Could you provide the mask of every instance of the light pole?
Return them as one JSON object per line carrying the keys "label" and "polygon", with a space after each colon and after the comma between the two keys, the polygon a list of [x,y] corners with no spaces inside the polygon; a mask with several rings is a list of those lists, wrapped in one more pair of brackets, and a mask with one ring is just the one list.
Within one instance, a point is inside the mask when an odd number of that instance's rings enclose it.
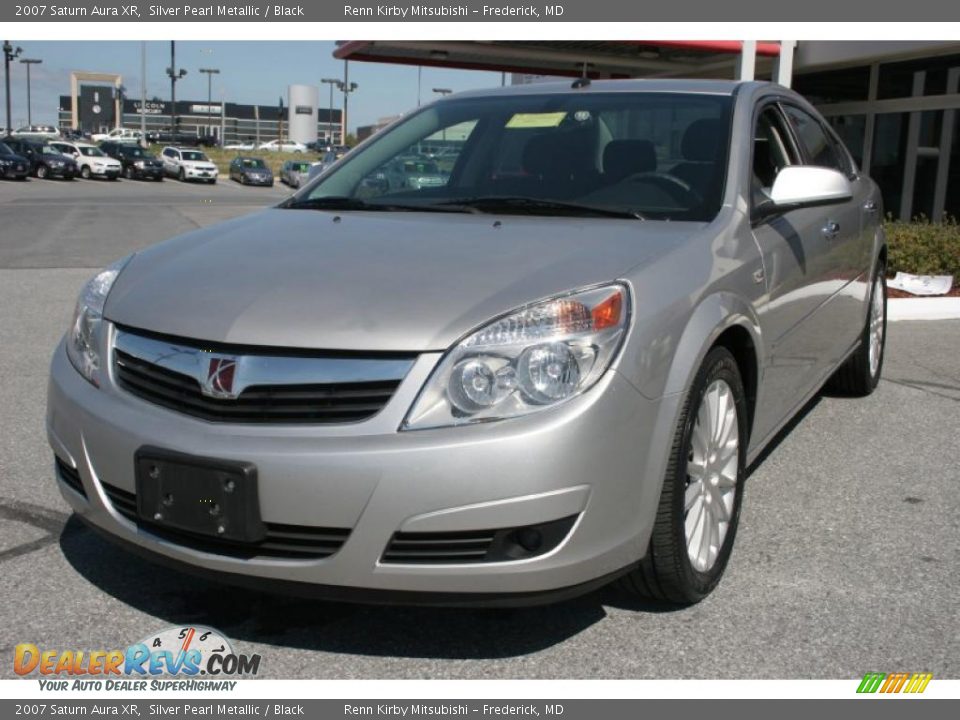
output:
{"label": "light pole", "polygon": [[208,103],[207,107],[208,121],[208,134],[211,134],[212,122],[212,111],[211,107],[212,101],[212,75],[221,73],[219,69],[209,68],[200,68],[199,72],[208,75]]}
{"label": "light pole", "polygon": [[171,133],[174,143],[177,130],[177,124],[176,101],[175,89],[177,80],[181,79],[187,75],[187,70],[183,69],[177,71],[175,63],[175,41],[171,41],[170,45],[171,53],[171,65],[167,69],[167,74],[170,78],[171,82]]}
{"label": "light pole", "polygon": [[354,82],[349,82],[349,61],[344,60],[344,78],[343,82],[338,82],[338,87],[343,93],[342,128],[342,135],[341,140],[344,145],[346,144],[346,137],[348,133],[348,104],[349,94],[358,89],[358,84]]}
{"label": "light pole", "polygon": [[10,62],[19,56],[22,52],[22,48],[18,47],[14,48],[8,40],[5,40],[3,46],[5,77],[6,107],[6,136],[12,132],[11,121],[10,72]]}
{"label": "light pole", "polygon": [[[432,92],[438,94],[442,97],[451,94],[454,90],[447,88],[433,88]],[[446,126],[444,126],[442,130],[442,141],[445,145],[446,139]]]}
{"label": "light pole", "polygon": [[329,98],[328,121],[327,125],[328,131],[328,145],[332,147],[333,143],[333,117],[332,113],[333,107],[333,97],[334,87],[339,85],[340,81],[336,78],[322,78],[321,83],[329,85]]}
{"label": "light pole", "polygon": [[22,58],[19,62],[26,65],[27,77],[27,91],[28,111],[27,126],[32,125],[31,98],[31,73],[30,71],[31,65],[41,64],[43,60],[37,59],[32,59]]}

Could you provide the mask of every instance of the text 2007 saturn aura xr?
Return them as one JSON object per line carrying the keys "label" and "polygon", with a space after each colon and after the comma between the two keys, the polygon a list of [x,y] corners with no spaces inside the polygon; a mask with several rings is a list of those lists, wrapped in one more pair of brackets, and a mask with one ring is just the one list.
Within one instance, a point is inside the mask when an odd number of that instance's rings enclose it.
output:
{"label": "text 2007 saturn aura xr", "polygon": [[696,603],[715,588],[730,558],[743,496],[745,468],[823,384],[852,395],[870,394],[880,377],[885,337],[885,243],[879,194],[828,125],[804,99],[777,84],[700,81],[578,81],[455,95],[416,111],[353,151],[278,206],[165,242],[114,263],[83,288],[72,324],[53,358],[47,420],[59,486],[76,513],[92,527],[147,557],[225,580],[348,600],[431,603],[522,603],[568,596],[617,579],[632,592],[675,603]]}

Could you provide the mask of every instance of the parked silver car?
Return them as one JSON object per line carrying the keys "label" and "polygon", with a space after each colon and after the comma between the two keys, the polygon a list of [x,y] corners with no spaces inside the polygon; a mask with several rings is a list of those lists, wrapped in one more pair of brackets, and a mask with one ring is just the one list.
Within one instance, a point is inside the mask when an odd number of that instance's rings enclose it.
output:
{"label": "parked silver car", "polygon": [[288,160],[283,163],[280,172],[280,180],[292,188],[299,188],[309,179],[310,163],[305,161],[300,161]]}
{"label": "parked silver car", "polygon": [[[82,291],[73,323],[53,357],[47,423],[62,495],[85,522],[133,550],[203,575],[334,597],[397,602],[533,602],[578,593],[615,579],[635,593],[676,603],[697,602],[715,587],[729,561],[744,493],[744,470],[824,384],[856,396],[872,392],[881,374],[885,329],[885,246],[879,194],[823,119],[800,96],[776,84],[711,81],[608,81],[529,85],[452,96],[411,113],[275,208],[188,234],[124,258],[97,275]],[[377,190],[369,175],[441,136],[466,138],[451,150],[447,183]]]}

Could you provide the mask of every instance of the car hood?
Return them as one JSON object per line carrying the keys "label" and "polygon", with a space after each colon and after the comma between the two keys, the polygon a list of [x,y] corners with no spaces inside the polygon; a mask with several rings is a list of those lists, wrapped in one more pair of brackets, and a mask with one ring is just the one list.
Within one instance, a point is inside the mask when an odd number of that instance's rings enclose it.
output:
{"label": "car hood", "polygon": [[518,306],[578,288],[616,279],[630,268],[673,249],[704,225],[596,218],[566,218],[484,215],[346,212],[271,209],[187,234],[137,253],[118,278],[107,300],[104,316],[119,324],[160,333],[215,342],[339,350],[386,351],[444,350],[469,331]]}
{"label": "car hood", "polygon": [[207,161],[183,160],[179,163],[185,167],[201,170],[211,170],[216,169],[216,165],[211,162]]}

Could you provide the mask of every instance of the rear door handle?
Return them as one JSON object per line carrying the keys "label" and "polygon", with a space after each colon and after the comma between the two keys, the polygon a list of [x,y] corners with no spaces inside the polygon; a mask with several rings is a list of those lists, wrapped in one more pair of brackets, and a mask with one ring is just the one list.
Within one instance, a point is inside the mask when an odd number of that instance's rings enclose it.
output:
{"label": "rear door handle", "polygon": [[828,240],[832,240],[836,239],[840,231],[840,225],[835,221],[829,220],[822,229],[823,236]]}

